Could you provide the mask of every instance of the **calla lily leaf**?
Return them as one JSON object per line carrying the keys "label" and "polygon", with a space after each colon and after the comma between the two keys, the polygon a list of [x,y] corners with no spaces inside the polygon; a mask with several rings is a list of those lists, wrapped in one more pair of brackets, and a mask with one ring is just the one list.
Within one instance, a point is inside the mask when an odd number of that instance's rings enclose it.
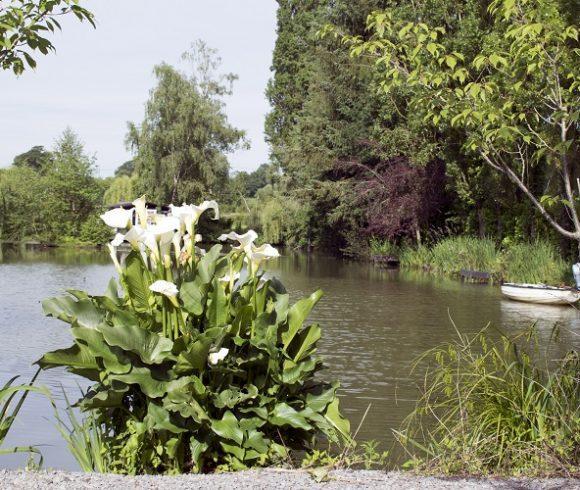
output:
{"label": "calla lily leaf", "polygon": [[295,428],[306,430],[311,430],[312,426],[307,421],[304,416],[286,403],[278,403],[275,407],[268,420],[271,423],[275,425],[282,426],[288,425]]}
{"label": "calla lily leaf", "polygon": [[243,444],[244,433],[240,427],[237,419],[231,411],[226,411],[222,419],[220,420],[213,420],[211,424],[211,429],[221,437],[235,441],[239,445]]}
{"label": "calla lily leaf", "polygon": [[287,350],[295,335],[296,335],[313,308],[318,302],[322,296],[322,291],[318,290],[306,298],[303,298],[291,307],[288,313],[288,330],[282,334],[282,339],[284,346],[284,350]]}
{"label": "calla lily leaf", "polygon": [[133,352],[139,356],[144,363],[149,364],[160,364],[163,362],[174,359],[172,352],[173,342],[169,339],[148,331],[136,325],[126,325],[122,328],[114,327],[103,324],[98,327],[99,330],[110,345],[118,346],[127,351]]}
{"label": "calla lily leaf", "polygon": [[76,300],[67,296],[48,299],[43,301],[42,305],[45,315],[57,318],[68,323],[72,323],[76,321],[79,325],[90,328],[94,328],[104,320],[104,314],[93,303],[90,299]]}

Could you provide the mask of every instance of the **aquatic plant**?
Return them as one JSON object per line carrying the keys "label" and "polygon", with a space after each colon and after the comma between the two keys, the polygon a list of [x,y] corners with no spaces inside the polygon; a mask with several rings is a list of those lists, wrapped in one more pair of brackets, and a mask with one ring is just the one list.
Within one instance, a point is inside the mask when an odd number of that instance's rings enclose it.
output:
{"label": "aquatic plant", "polygon": [[[237,469],[272,464],[289,458],[293,450],[310,450],[320,436],[334,441],[349,440],[349,422],[340,415],[337,394],[338,383],[319,382],[314,376],[323,366],[315,351],[322,330],[318,324],[304,324],[308,315],[323,294],[320,290],[290,306],[288,293],[277,279],[264,276],[261,265],[279,254],[270,244],[256,246],[257,234],[251,230],[241,235],[232,232],[219,238],[238,242],[226,253],[216,244],[207,252],[195,246],[202,238],[195,232],[200,215],[211,208],[218,219],[218,204],[208,200],[199,205],[171,206],[170,216],[156,215],[149,224],[144,198],[139,198],[130,213],[108,211],[102,218],[114,227],[129,228],[124,235],[118,234],[108,247],[119,276],[120,293],[113,278],[103,296],[70,289],[68,296],[43,301],[44,312],[71,325],[72,347],[47,353],[37,363],[44,369],[61,366],[96,383],[76,404],[98,425],[99,443],[106,447],[111,471],[122,473],[171,473]],[[127,241],[132,249],[122,262],[118,260],[116,247]],[[133,211],[140,224],[131,226]],[[82,431],[93,430],[83,424]]]}
{"label": "aquatic plant", "polygon": [[39,369],[28,385],[14,385],[14,382],[18,379],[17,375],[8,380],[0,390],[0,455],[14,453],[27,453],[30,455],[37,455],[39,459],[32,464],[37,467],[42,466],[43,460],[42,454],[36,446],[20,446],[5,448],[4,443],[6,438],[15,420],[27,397],[30,392],[35,392],[50,396],[47,388],[34,386],[34,383],[40,371]]}
{"label": "aquatic plant", "polygon": [[422,396],[400,431],[394,433],[412,458],[407,465],[424,472],[451,474],[507,474],[511,475],[580,474],[580,354],[573,350],[550,364],[546,353],[540,351],[535,331],[526,332],[514,338],[503,337],[493,342],[485,329],[474,336],[457,333],[457,341],[434,348],[419,359],[415,366],[422,366],[424,361],[429,362],[424,379]]}
{"label": "aquatic plant", "polygon": [[558,256],[554,246],[545,241],[538,240],[533,242],[516,244],[509,247],[502,255],[502,264],[503,276],[505,280],[510,282],[541,283],[556,285],[567,282],[571,279],[570,268],[562,258]]}
{"label": "aquatic plant", "polygon": [[557,285],[568,282],[570,278],[569,270],[564,260],[559,257],[556,248],[547,241],[537,240],[533,242],[515,244],[503,249],[498,248],[491,239],[465,236],[443,238],[432,247],[421,246],[416,248],[403,247],[399,255],[401,267],[410,268],[423,268],[437,274],[452,276],[458,276],[462,269],[476,270],[490,273],[494,281],[502,280],[507,282],[542,283]]}

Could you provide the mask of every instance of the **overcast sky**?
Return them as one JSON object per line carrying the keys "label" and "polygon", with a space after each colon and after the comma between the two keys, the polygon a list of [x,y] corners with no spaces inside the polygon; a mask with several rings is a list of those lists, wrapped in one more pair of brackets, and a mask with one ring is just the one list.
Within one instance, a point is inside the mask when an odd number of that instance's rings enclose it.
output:
{"label": "overcast sky", "polygon": [[226,100],[229,120],[235,126],[246,131],[251,143],[251,149],[233,153],[229,158],[233,170],[252,170],[267,160],[268,150],[263,134],[263,120],[269,107],[264,95],[275,40],[276,2],[271,0],[87,0],[82,3],[96,15],[97,29],[69,18],[63,22],[63,31],[52,38],[58,52],[46,56],[36,55],[38,66],[18,77],[9,72],[0,72],[0,166],[9,166],[14,156],[37,144],[51,148],[56,137],[68,126],[78,133],[90,154],[96,155],[100,176],[110,176],[117,166],[131,158],[124,145],[127,121],[141,122],[144,112],[144,104],[153,85],[152,67],[161,61],[178,65],[182,53],[197,39],[203,39],[209,46],[217,49],[223,61],[222,70],[235,73],[240,77],[234,86],[234,94]]}

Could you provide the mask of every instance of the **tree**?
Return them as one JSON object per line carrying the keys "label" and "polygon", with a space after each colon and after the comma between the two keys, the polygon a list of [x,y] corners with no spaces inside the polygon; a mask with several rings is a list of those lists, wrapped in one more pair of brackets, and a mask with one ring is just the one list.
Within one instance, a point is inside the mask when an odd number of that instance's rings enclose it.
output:
{"label": "tree", "polygon": [[114,175],[117,177],[125,176],[130,177],[134,174],[135,167],[135,163],[134,160],[129,160],[120,165],[115,171]]}
{"label": "tree", "polygon": [[44,35],[48,32],[52,33],[62,28],[56,18],[67,15],[74,15],[81,21],[85,20],[95,27],[93,14],[86,9],[80,6],[78,0],[6,0],[0,7],[0,67],[5,70],[12,69],[16,75],[23,72],[27,64],[31,69],[37,65],[32,55],[36,50],[45,55],[55,50],[53,43]]}
{"label": "tree", "polygon": [[27,167],[39,172],[40,172],[52,162],[52,155],[49,151],[45,150],[43,146],[33,146],[31,149],[24,153],[18,155],[14,157],[13,164],[16,167]]}
{"label": "tree", "polygon": [[242,145],[244,133],[230,125],[224,112],[222,97],[231,93],[231,85],[236,76],[229,74],[216,77],[215,72],[220,63],[214,50],[210,50],[202,43],[197,43],[191,52],[185,53],[183,57],[193,67],[189,74],[163,63],[155,67],[154,72],[158,85],[151,91],[150,98],[146,105],[145,118],[139,126],[130,123],[127,139],[128,146],[134,151],[138,192],[145,192],[154,199],[162,203],[200,200],[204,196],[219,195],[226,184],[229,166],[226,155]]}
{"label": "tree", "polygon": [[[404,86],[412,90],[410,103],[413,109],[423,115],[425,121],[439,128],[459,128],[466,133],[464,152],[478,155],[491,169],[507,177],[559,234],[580,244],[580,220],[578,210],[578,193],[575,189],[580,173],[577,133],[580,102],[580,75],[578,31],[568,18],[564,5],[554,0],[494,0],[488,10],[491,20],[480,49],[474,52],[463,52],[449,49],[445,29],[400,19],[393,11],[379,11],[370,16],[367,27],[372,34],[370,39],[348,36],[344,40],[350,44],[353,56],[373,55],[384,92],[390,92]],[[547,175],[547,184],[539,194],[530,183],[530,176],[539,169]],[[561,224],[558,206],[564,209],[566,224]]]}
{"label": "tree", "polygon": [[53,152],[54,158],[51,164],[45,172],[45,183],[46,187],[44,204],[48,222],[52,224],[51,239],[66,237],[78,237],[83,222],[98,209],[102,202],[104,189],[100,183],[94,176],[95,160],[85,153],[84,146],[77,135],[68,127],[56,141]]}

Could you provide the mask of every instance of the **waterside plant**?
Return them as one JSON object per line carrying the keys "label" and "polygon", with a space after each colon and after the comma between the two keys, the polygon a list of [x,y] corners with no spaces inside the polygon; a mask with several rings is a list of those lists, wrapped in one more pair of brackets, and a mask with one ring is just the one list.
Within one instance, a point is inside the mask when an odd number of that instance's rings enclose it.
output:
{"label": "waterside plant", "polygon": [[[195,231],[201,214],[211,208],[218,219],[218,204],[208,200],[199,205],[172,206],[169,216],[157,215],[150,224],[143,197],[135,201],[133,210],[114,209],[101,216],[111,227],[129,230],[123,235],[117,234],[109,247],[120,281],[111,280],[103,296],[70,289],[67,296],[43,301],[44,312],[71,325],[73,346],[45,354],[37,363],[44,369],[60,366],[95,383],[76,405],[89,416],[89,425],[78,423],[85,431],[98,430],[97,444],[107,450],[107,470],[127,474],[201,472],[269,465],[289,459],[293,451],[310,450],[321,437],[337,442],[349,439],[349,423],[339,414],[338,383],[321,382],[315,378],[323,363],[314,353],[322,331],[318,324],[305,325],[307,316],[323,294],[319,290],[291,306],[288,293],[277,279],[263,275],[262,264],[279,253],[269,245],[255,246],[256,234],[251,230],[241,236],[232,232],[219,238],[236,242],[226,254],[218,244],[206,252],[195,245],[202,239]],[[122,261],[118,259],[116,247],[127,241],[132,249]],[[140,224],[131,226],[134,212]]]}
{"label": "waterside plant", "polygon": [[548,242],[540,240],[527,243],[518,243],[499,248],[492,239],[466,236],[455,236],[441,239],[431,247],[424,245],[416,247],[405,246],[399,247],[375,239],[370,242],[372,251],[398,257],[402,268],[420,269],[439,275],[458,277],[463,269],[489,272],[494,282],[504,281],[508,282],[543,283],[554,285],[563,284],[571,280],[568,265],[558,254],[556,248]]}
{"label": "waterside plant", "polygon": [[424,361],[429,363],[422,387],[422,394],[415,409],[395,434],[411,458],[406,464],[421,472],[434,474],[509,475],[580,475],[580,354],[572,350],[552,363],[546,360],[551,357],[540,351],[536,332],[533,328],[514,338],[503,337],[498,341],[492,341],[486,329],[473,336],[457,333],[457,341],[432,349],[420,358],[415,366],[423,366]]}

